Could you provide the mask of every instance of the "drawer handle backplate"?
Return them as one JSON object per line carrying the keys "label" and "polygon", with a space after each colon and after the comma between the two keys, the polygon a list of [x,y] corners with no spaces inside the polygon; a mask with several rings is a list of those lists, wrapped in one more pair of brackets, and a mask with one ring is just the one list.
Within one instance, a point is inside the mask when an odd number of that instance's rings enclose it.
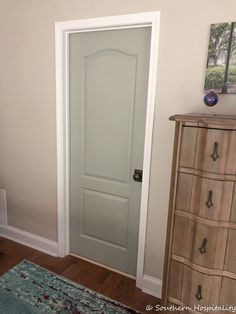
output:
{"label": "drawer handle backplate", "polygon": [[208,198],[206,203],[205,203],[208,208],[212,207],[214,205],[212,199],[213,195],[213,191],[211,189],[208,193]]}
{"label": "drawer handle backplate", "polygon": [[204,238],[201,246],[199,249],[200,253],[202,254],[206,253],[206,248],[207,240],[208,239]]}
{"label": "drawer handle backplate", "polygon": [[202,298],[203,300],[202,295],[202,287],[203,286],[199,285],[198,284],[197,293],[195,296],[198,301],[200,301]]}
{"label": "drawer handle backplate", "polygon": [[214,146],[212,155],[211,156],[214,162],[220,157],[218,153],[218,142],[214,142]]}

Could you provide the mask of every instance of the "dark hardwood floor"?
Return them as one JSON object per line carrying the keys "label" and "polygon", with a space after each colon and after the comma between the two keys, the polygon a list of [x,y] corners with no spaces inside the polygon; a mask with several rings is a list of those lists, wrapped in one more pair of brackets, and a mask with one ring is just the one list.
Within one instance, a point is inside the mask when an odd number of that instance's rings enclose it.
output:
{"label": "dark hardwood floor", "polygon": [[135,287],[135,280],[114,272],[105,268],[98,266],[78,258],[72,256],[68,256],[64,258],[53,257],[44,253],[6,239],[1,237],[0,238],[0,275],[6,272],[11,268],[24,259],[26,259],[35,263],[67,278],[83,285],[93,290],[138,310],[144,313],[154,313],[155,309],[147,311],[145,306],[150,305],[155,307],[155,305],[160,304],[160,300],[143,292]]}

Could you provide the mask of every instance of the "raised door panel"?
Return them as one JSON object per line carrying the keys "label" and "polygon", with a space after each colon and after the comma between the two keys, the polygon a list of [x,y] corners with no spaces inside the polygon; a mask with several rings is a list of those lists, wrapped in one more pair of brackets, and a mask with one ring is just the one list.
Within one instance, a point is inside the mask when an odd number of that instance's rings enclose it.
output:
{"label": "raised door panel", "polygon": [[174,227],[173,237],[172,248],[172,253],[179,256],[185,257],[186,255],[187,248],[186,245],[186,241],[188,234],[189,221],[188,219],[183,217],[175,216]]}
{"label": "raised door panel", "polygon": [[225,270],[236,274],[236,230],[230,229],[229,228],[228,235],[228,241],[226,254],[225,265]]}
{"label": "raised door panel", "polygon": [[222,270],[224,266],[224,259],[226,250],[227,238],[227,229],[209,226],[204,224],[195,222],[196,221],[191,221],[191,223],[189,239],[193,239],[192,241],[193,245],[189,248],[191,249],[187,252],[187,259],[200,266],[205,267],[211,269]]}
{"label": "raised door panel", "polygon": [[194,164],[195,150],[197,135],[197,128],[193,127],[185,127],[185,125],[182,129],[181,144],[180,146],[179,165],[183,167],[192,168]]}
{"label": "raised door panel", "polygon": [[135,86],[137,66],[137,56],[128,54],[114,49],[102,50],[84,58],[84,106],[83,110],[84,118],[84,136],[82,148],[84,168],[83,173],[89,176],[97,177],[128,183],[130,179],[131,153],[135,96]]}
{"label": "raised door panel", "polygon": [[[222,287],[220,299],[220,305],[225,305],[234,306],[235,308],[236,304],[236,280],[235,280],[228,278],[223,278],[222,283]],[[232,313],[232,308],[231,311]],[[229,312],[228,310],[227,312]]]}
{"label": "raised door panel", "polygon": [[178,210],[182,211],[189,212],[191,197],[192,190],[193,176],[185,173],[179,173],[178,175],[177,188],[176,199],[176,203],[175,208]]}
{"label": "raised door panel", "polygon": [[[197,306],[208,306],[214,304],[218,304],[219,302],[221,283],[222,278],[218,276],[211,276],[194,271],[190,267],[186,266],[184,268],[183,286],[182,295],[182,302],[187,306],[194,308]],[[217,312],[212,312],[215,313]]]}
{"label": "raised door panel", "polygon": [[232,198],[234,186],[234,183],[229,181],[223,181],[215,180],[194,176],[192,192],[191,203],[190,208],[190,212],[195,215],[206,219],[218,221],[229,221]]}
{"label": "raised door panel", "polygon": [[196,149],[196,154],[195,158],[194,167],[196,169],[207,171],[215,173],[226,174],[235,174],[236,166],[235,160],[236,146],[236,132],[218,129],[198,128],[197,142]]}
{"label": "raised door panel", "polygon": [[85,188],[83,195],[83,211],[81,224],[82,224],[81,236],[91,239],[95,241],[101,241],[105,242],[109,245],[115,245],[120,248],[127,249],[127,226],[127,220],[129,208],[129,199],[112,195],[91,190],[86,190]]}

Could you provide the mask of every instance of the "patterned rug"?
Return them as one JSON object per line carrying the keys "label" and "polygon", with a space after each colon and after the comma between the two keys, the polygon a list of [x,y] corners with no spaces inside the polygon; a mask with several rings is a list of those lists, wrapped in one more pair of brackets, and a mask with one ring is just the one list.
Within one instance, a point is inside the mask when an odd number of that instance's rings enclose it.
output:
{"label": "patterned rug", "polygon": [[117,314],[140,313],[123,305],[86,288],[80,285],[55,274],[45,269],[26,260],[25,260],[0,277],[0,314],[38,314],[42,313],[89,314]]}

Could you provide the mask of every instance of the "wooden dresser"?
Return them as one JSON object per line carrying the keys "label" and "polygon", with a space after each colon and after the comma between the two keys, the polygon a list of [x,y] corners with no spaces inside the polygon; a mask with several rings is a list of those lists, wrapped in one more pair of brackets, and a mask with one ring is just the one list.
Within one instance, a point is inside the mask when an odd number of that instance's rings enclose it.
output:
{"label": "wooden dresser", "polygon": [[[162,304],[166,306],[172,304],[192,307],[192,311],[188,310],[184,312],[200,312],[204,313],[203,306],[223,306],[228,305],[235,306],[236,312],[236,116],[204,115],[189,114],[172,116],[170,120],[175,121],[176,125],[169,209],[166,248],[165,265],[163,283]],[[223,312],[209,309],[207,313],[218,313]]]}

